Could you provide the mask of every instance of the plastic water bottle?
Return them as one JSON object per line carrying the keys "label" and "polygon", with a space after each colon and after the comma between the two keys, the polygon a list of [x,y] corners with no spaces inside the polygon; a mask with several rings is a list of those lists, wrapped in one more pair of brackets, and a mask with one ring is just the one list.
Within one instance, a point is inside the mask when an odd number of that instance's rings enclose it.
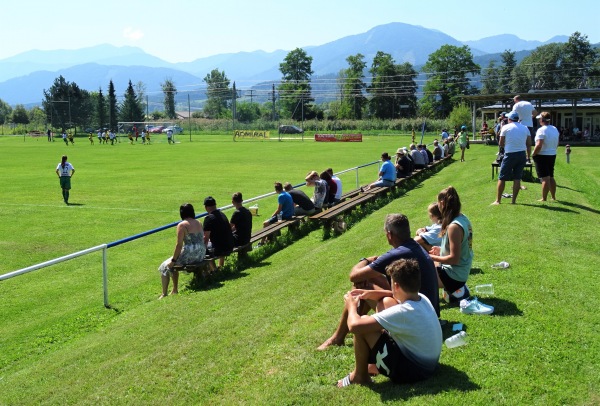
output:
{"label": "plastic water bottle", "polygon": [[447,348],[453,348],[461,346],[467,344],[467,336],[466,332],[462,331],[460,331],[460,332],[446,339],[445,342]]}
{"label": "plastic water bottle", "polygon": [[510,265],[508,262],[504,261],[497,263],[492,265],[491,267],[493,268],[500,269],[505,269],[509,267]]}
{"label": "plastic water bottle", "polygon": [[280,212],[277,214],[277,218],[278,222],[281,222],[282,220],[282,212]]}
{"label": "plastic water bottle", "polygon": [[477,294],[486,295],[493,295],[494,293],[494,289],[493,284],[485,284],[481,285],[476,285],[475,287],[475,291]]}

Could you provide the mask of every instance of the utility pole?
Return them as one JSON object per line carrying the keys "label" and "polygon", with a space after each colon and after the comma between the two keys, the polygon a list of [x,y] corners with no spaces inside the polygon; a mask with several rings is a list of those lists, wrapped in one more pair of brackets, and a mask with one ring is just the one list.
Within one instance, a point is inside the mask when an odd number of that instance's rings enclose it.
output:
{"label": "utility pole", "polygon": [[275,87],[273,82],[272,87],[272,120],[275,121],[276,114],[275,113]]}
{"label": "utility pole", "polygon": [[253,94],[254,90],[252,89],[249,90],[250,94],[250,103],[254,102],[253,101]]}

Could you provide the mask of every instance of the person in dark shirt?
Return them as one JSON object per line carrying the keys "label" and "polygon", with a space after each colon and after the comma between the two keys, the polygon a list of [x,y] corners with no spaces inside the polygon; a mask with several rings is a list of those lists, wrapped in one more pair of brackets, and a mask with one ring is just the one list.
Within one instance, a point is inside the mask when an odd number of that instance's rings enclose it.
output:
{"label": "person in dark shirt", "polygon": [[405,151],[401,148],[397,149],[396,157],[397,155],[395,167],[396,167],[397,178],[405,178],[410,176],[410,163],[409,159],[405,155]]}
{"label": "person in dark shirt", "polygon": [[288,181],[284,186],[284,190],[291,196],[294,204],[294,215],[298,216],[301,215],[313,215],[316,211],[315,207],[311,199],[301,190],[297,189],[293,189],[293,187]]}
{"label": "person in dark shirt", "polygon": [[[234,239],[228,219],[221,211],[217,209],[215,200],[211,195],[204,200],[205,209],[208,213],[204,221],[204,242],[207,247],[207,251],[211,257],[219,257],[219,268],[223,267],[225,257],[231,253],[234,247]],[[210,264],[214,269],[214,259]]]}
{"label": "person in dark shirt", "polygon": [[230,223],[233,235],[235,246],[243,246],[249,244],[252,230],[252,216],[249,210],[242,205],[243,201],[242,192],[235,192],[232,197],[232,203],[236,210],[234,212],[231,217]]}
{"label": "person in dark shirt", "polygon": [[[438,317],[440,316],[439,305],[439,296],[437,272],[434,264],[428,253],[417,243],[411,237],[409,221],[404,214],[388,214],[385,221],[384,227],[388,244],[393,247],[387,252],[379,256],[373,256],[366,258],[361,258],[357,264],[353,267],[350,273],[350,280],[356,289],[366,289],[370,290],[377,289],[389,290],[391,285],[389,278],[386,274],[386,267],[398,259],[417,259],[421,273],[421,284],[419,292],[426,296],[431,303]],[[334,345],[340,346],[344,344],[345,338],[348,333],[348,311],[344,309],[339,323],[333,335],[320,345],[317,349],[322,350]],[[375,304],[364,300],[359,308],[359,314],[366,314]]]}

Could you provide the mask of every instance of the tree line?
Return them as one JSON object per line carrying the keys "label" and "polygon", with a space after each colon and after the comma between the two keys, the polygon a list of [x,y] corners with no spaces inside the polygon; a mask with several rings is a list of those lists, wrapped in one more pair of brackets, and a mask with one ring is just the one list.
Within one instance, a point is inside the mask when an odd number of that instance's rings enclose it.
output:
{"label": "tree line", "polygon": [[[476,94],[525,93],[531,89],[540,90],[581,89],[598,87],[600,83],[600,58],[598,50],[591,45],[585,35],[575,31],[566,43],[554,43],[538,47],[518,63],[514,51],[506,50],[500,55],[501,61],[491,60],[485,70],[475,63],[469,46],[444,45],[430,55],[419,71],[409,62],[398,64],[389,53],[378,51],[369,65],[361,53],[346,57],[347,67],[339,72],[335,81],[335,100],[316,105],[313,87],[319,83],[313,76],[312,59],[303,49],[297,48],[289,52],[279,66],[281,81],[273,83],[266,102],[237,102],[240,95],[224,71],[214,69],[204,77],[207,95],[201,112],[194,113],[194,117],[221,119],[234,117],[241,122],[252,122],[258,119],[273,120],[346,119],[350,120],[411,118],[418,117],[442,119],[449,117],[453,110],[462,104],[462,96]],[[175,96],[178,89],[169,77],[162,84],[164,112],[153,112],[150,118],[145,110],[145,86],[141,82],[134,86],[130,80],[120,103],[117,98],[112,80],[108,83],[108,93],[105,97],[101,88],[96,92],[89,92],[59,75],[49,89],[45,90],[41,108],[35,107],[28,111],[21,105],[12,108],[0,99],[0,124],[7,122],[26,124],[43,120],[54,128],[66,129],[77,126],[117,129],[117,121],[141,122],[147,119],[176,118]],[[326,87],[332,89],[330,82]]]}

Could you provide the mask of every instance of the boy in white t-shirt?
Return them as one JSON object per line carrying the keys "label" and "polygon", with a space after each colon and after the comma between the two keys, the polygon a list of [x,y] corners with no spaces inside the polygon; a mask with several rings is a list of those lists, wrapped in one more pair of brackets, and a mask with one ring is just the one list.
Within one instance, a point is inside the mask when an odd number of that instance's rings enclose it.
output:
{"label": "boy in white t-shirt", "polygon": [[[389,265],[386,271],[392,280],[392,291],[355,289],[344,296],[348,319],[348,328],[354,335],[355,367],[353,371],[337,383],[337,387],[345,387],[351,384],[368,384],[372,382],[368,372],[377,372],[389,377],[394,383],[411,383],[430,377],[437,367],[441,353],[442,339],[441,328],[435,310],[427,298],[419,292],[421,281],[421,274],[417,260],[411,259],[400,259]],[[357,309],[360,300],[377,300],[377,314],[360,316]]]}

